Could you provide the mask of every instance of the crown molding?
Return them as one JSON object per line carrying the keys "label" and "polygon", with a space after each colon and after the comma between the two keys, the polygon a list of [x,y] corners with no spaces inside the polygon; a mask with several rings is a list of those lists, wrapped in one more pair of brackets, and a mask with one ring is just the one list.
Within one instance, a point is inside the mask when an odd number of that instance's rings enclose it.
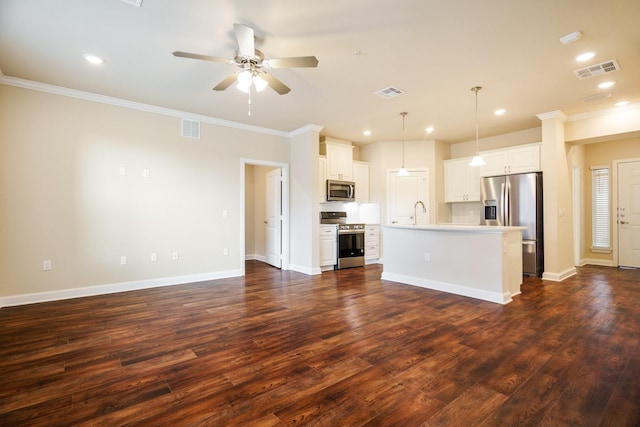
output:
{"label": "crown molding", "polygon": [[286,132],[273,129],[249,125],[208,116],[141,103],[127,100],[53,85],[3,75],[0,69],[0,84],[49,93],[93,102],[157,114],[161,115],[187,119],[235,129],[281,137],[290,138],[295,131],[290,132]]}
{"label": "crown molding", "polygon": [[627,105],[623,106],[586,112],[573,115],[569,117],[567,121],[570,122],[578,121],[592,118],[601,117],[607,116],[613,114],[617,114],[622,111],[635,110],[640,110],[640,102],[638,103],[631,103]]}

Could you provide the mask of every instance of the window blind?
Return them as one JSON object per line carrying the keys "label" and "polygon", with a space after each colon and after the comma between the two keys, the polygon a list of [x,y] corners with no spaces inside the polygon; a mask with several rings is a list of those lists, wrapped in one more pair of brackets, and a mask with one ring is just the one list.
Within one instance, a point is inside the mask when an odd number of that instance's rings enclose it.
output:
{"label": "window blind", "polygon": [[595,249],[610,249],[610,213],[609,190],[609,168],[592,168],[592,247]]}

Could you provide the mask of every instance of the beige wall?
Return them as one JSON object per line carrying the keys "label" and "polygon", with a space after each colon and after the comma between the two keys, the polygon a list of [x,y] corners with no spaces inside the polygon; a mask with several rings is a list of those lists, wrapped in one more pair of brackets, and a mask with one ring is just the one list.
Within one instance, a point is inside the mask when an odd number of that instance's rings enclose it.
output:
{"label": "beige wall", "polygon": [[[591,252],[592,231],[592,208],[591,203],[592,197],[590,168],[596,166],[608,166],[610,170],[611,183],[613,183],[613,175],[617,172],[612,169],[614,160],[620,160],[634,158],[640,158],[640,138],[633,138],[585,145],[583,147],[585,152],[584,159],[583,187],[584,191],[584,207],[585,211],[583,232],[585,241],[582,250],[582,256],[583,262],[594,264],[601,263],[606,265],[611,263],[613,257],[612,253],[607,254]],[[616,206],[613,206],[613,198],[612,196],[611,216],[611,231],[616,225]],[[612,193],[615,189],[611,188]],[[614,243],[612,238],[611,243]]]}
{"label": "beige wall", "polygon": [[[86,287],[221,272],[241,272],[240,206],[241,158],[248,158],[281,163],[289,163],[289,138],[201,123],[201,139],[181,138],[179,118],[9,86],[0,85],[0,281],[0,297]],[[52,260],[52,271],[42,271],[42,260]],[[157,253],[158,262],[150,262],[151,252]],[[120,265],[120,256],[127,256],[127,265]],[[179,252],[179,261],[171,259],[174,251]],[[229,256],[223,256],[223,248],[229,248]],[[142,176],[145,169],[149,170],[149,178]],[[125,168],[126,176],[120,175],[120,168]]]}

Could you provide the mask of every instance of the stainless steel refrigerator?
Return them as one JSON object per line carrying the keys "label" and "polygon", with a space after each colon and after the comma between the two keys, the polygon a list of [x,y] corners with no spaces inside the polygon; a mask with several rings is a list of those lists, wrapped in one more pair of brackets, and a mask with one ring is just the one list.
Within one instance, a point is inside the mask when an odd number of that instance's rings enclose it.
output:
{"label": "stainless steel refrigerator", "polygon": [[498,226],[522,226],[526,227],[522,234],[523,242],[523,274],[531,276],[541,276],[544,268],[543,239],[542,178],[542,173],[532,173],[486,177],[481,178],[481,201],[483,205],[481,215],[481,225]]}

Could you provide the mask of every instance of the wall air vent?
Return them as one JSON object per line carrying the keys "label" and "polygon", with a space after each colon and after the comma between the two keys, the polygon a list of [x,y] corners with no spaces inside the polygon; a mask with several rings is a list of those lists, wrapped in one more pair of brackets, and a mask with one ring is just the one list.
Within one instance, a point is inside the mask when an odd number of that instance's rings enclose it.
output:
{"label": "wall air vent", "polygon": [[141,7],[141,5],[143,0],[121,0],[126,3],[137,7]]}
{"label": "wall air vent", "polygon": [[375,92],[376,95],[386,99],[392,98],[401,95],[405,93],[405,92],[399,89],[392,86],[388,87]]}
{"label": "wall air vent", "polygon": [[182,119],[181,134],[182,137],[186,137],[191,138],[200,139],[200,122],[186,119]]}
{"label": "wall air vent", "polygon": [[604,62],[580,69],[574,71],[575,75],[580,79],[584,79],[609,73],[614,71],[618,71],[620,68],[616,60],[610,60]]}

